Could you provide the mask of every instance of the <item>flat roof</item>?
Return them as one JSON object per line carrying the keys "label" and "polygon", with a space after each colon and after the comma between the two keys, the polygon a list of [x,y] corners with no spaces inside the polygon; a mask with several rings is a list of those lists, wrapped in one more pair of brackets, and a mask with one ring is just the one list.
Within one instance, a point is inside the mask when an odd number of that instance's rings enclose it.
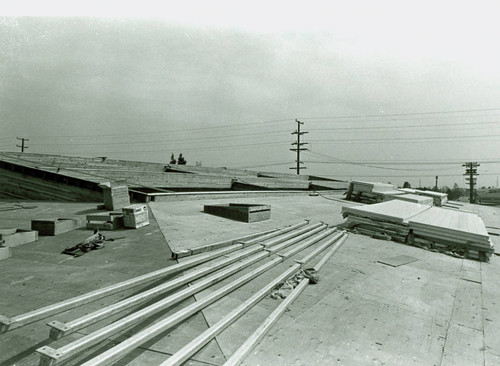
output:
{"label": "flat roof", "polygon": [[[500,339],[497,335],[500,322],[500,262],[495,255],[486,263],[463,259],[414,247],[350,233],[348,239],[321,271],[319,284],[309,285],[244,361],[243,365],[289,365],[293,364],[342,365],[496,365],[500,363]],[[0,262],[0,315],[12,316],[177,263],[171,252],[296,223],[307,217],[312,223],[320,222],[335,225],[343,221],[341,214],[342,206],[359,205],[342,199],[342,195],[326,194],[321,196],[304,196],[231,198],[149,203],[150,225],[136,230],[124,229],[102,232],[106,237],[116,239],[105,243],[105,248],[74,258],[60,253],[65,248],[76,244],[89,236],[90,230],[79,229],[12,248],[12,257]],[[158,365],[189,341],[245,300],[276,275],[294,263],[291,259],[251,281],[182,323],[174,329],[163,333],[126,356],[119,365]],[[125,291],[61,313],[0,335],[0,364],[37,365],[40,357],[34,351],[43,345],[59,347],[131,313],[136,307],[56,341],[48,339],[49,328],[44,324],[53,318],[68,321],[149,288],[151,284]],[[192,357],[191,365],[221,365],[282,301],[267,297]],[[30,201],[28,206],[21,201],[0,201],[0,228],[30,229],[30,219],[77,217],[84,220],[86,215],[98,212],[96,203],[57,203]],[[68,364],[79,364],[147,326],[200,299],[255,267],[244,270],[148,320],[85,351]],[[248,224],[203,213],[203,204],[255,203],[271,205],[271,219]],[[498,227],[499,208],[464,205],[464,209],[478,212],[488,228]],[[403,255],[413,260],[397,266],[383,264]]]}

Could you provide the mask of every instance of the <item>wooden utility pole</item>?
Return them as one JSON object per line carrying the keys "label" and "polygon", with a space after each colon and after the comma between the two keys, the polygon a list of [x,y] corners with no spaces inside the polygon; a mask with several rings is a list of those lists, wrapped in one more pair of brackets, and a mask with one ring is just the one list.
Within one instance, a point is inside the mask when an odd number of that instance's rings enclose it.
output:
{"label": "wooden utility pole", "polygon": [[300,142],[300,140],[301,136],[307,133],[309,132],[307,132],[301,131],[301,125],[305,124],[302,122],[297,119],[294,120],[297,124],[297,130],[293,132],[292,131],[292,135],[297,135],[297,141],[292,143],[291,145],[296,147],[289,150],[297,152],[296,153],[296,167],[292,167],[288,169],[294,169],[296,170],[296,174],[299,175],[300,173],[300,169],[308,169],[305,167],[303,167],[299,165],[304,163],[300,160],[300,152],[302,151],[306,151],[309,149],[300,147],[309,143]]}
{"label": "wooden utility pole", "polygon": [[475,203],[474,194],[474,186],[476,183],[475,179],[476,180],[475,176],[479,175],[477,172],[477,167],[481,165],[480,164],[476,162],[467,162],[462,165],[466,168],[465,175],[468,177],[464,178],[469,181],[469,198],[470,198],[469,202],[471,203]]}
{"label": "wooden utility pole", "polygon": [[29,149],[27,148],[29,147],[25,146],[25,141],[29,141],[29,139],[25,138],[16,137],[17,139],[22,141],[20,146],[16,144],[16,146],[21,148],[21,152],[24,152],[25,149]]}

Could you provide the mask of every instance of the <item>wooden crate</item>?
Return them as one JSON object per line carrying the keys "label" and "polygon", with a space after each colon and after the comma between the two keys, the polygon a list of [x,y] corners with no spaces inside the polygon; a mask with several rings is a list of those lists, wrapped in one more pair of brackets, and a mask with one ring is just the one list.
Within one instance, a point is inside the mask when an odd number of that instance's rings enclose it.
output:
{"label": "wooden crate", "polygon": [[58,235],[62,233],[74,230],[80,227],[80,222],[78,219],[66,218],[60,218],[56,219],[32,220],[31,223],[31,230],[37,230],[40,236],[53,236]]}
{"label": "wooden crate", "polygon": [[132,228],[139,228],[144,226],[149,225],[149,221],[148,210],[147,206],[143,204],[134,204],[136,205],[131,205],[122,208],[123,216],[123,222],[125,227]]}
{"label": "wooden crate", "polygon": [[0,243],[4,246],[13,247],[36,241],[38,240],[38,232],[31,230],[25,230],[13,228],[14,229],[0,229]]}
{"label": "wooden crate", "polygon": [[270,219],[271,213],[271,206],[262,204],[247,204],[229,203],[231,204],[207,205],[204,206],[204,212],[234,220],[250,223]]}

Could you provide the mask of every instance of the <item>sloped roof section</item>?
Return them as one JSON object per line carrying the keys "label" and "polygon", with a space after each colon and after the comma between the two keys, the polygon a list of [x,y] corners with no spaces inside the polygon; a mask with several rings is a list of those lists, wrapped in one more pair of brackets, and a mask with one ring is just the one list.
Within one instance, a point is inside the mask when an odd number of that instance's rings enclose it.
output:
{"label": "sloped roof section", "polygon": [[[102,195],[102,190],[98,185],[109,182],[118,182],[126,185],[131,189],[147,192],[172,191],[176,192],[195,191],[262,190],[297,190],[302,191],[312,189],[346,189],[347,183],[326,178],[321,178],[321,184],[317,185],[318,177],[314,177],[290,174],[207,167],[155,163],[112,159],[104,157],[84,157],[28,153],[0,152],[0,181],[2,188],[0,194],[7,197],[44,198],[63,197],[63,201],[75,195],[85,201],[96,198],[95,192]],[[36,195],[37,187],[43,187],[47,193],[41,197]],[[68,191],[68,195],[56,193],[64,191],[64,186],[74,187]],[[34,185],[33,192],[26,196],[26,188]]]}

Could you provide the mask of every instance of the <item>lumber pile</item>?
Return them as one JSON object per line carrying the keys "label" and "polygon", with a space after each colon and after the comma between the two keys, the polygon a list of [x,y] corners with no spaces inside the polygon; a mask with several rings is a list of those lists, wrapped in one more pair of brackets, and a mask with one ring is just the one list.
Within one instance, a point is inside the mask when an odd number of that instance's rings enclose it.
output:
{"label": "lumber pile", "polygon": [[408,193],[409,194],[403,194],[392,196],[393,199],[422,204],[432,206],[434,202],[433,198],[431,197],[421,196],[416,194],[412,194]]}
{"label": "lumber pile", "polygon": [[[93,291],[11,317],[0,315],[0,334],[46,319],[51,340],[57,340],[66,337],[64,341],[50,344],[46,342],[40,343],[36,351],[40,356],[40,365],[71,364],[101,366],[126,362],[121,360],[154,338],[173,330],[194,315],[211,306],[218,307],[223,299],[235,290],[247,295],[245,301],[229,311],[222,324],[210,328],[210,333],[215,329],[221,329],[207,338],[207,342],[233,323],[251,308],[256,306],[278,286],[302,271],[310,273],[310,263],[319,256],[323,257],[315,267],[316,271],[320,269],[347,239],[347,234],[320,222],[311,225],[308,221],[290,226],[206,253],[196,255],[186,260],[106,287],[98,286]],[[150,284],[130,296],[119,296],[109,304],[103,303],[94,310],[90,308],[59,318],[63,312],[145,284]],[[179,362],[183,363],[206,343],[198,343],[199,335],[193,334],[188,345],[194,351],[183,352]],[[262,288],[249,294],[243,286],[251,282]],[[102,348],[103,342],[111,338],[119,340],[109,347]],[[180,309],[175,307],[195,295],[197,301],[182,305]],[[128,332],[126,339],[120,339],[124,331]],[[163,316],[168,309],[170,314]]]}
{"label": "lumber pile", "polygon": [[342,214],[345,219],[344,226],[355,232],[377,238],[382,239],[392,240],[400,242],[405,242],[409,233],[408,220],[431,207],[427,205],[422,205],[400,200],[392,200],[383,203],[354,207],[342,207]]}
{"label": "lumber pile", "polygon": [[399,191],[395,185],[387,183],[375,182],[352,181],[349,186],[348,190],[346,194],[346,199],[349,200],[370,204],[383,202],[387,200],[391,199],[395,196],[404,194],[404,192]]}
{"label": "lumber pile", "polygon": [[353,232],[358,233],[379,239],[391,240],[441,252],[445,252],[466,258],[482,261],[488,261],[494,250],[486,228],[481,218],[475,213],[460,211],[456,211],[400,200],[393,200],[382,203],[357,207],[342,207],[342,213],[345,220],[343,226],[349,229]]}
{"label": "lumber pile", "polygon": [[112,212],[107,214],[95,214],[87,215],[86,218],[87,221],[86,226],[87,229],[110,230],[114,230],[124,226],[124,222],[123,213],[119,212]]}
{"label": "lumber pile", "polygon": [[448,250],[460,253],[469,258],[484,261],[488,260],[493,252],[493,246],[486,228],[481,218],[475,213],[460,211],[455,211],[433,207],[428,210],[412,218],[409,222],[409,227],[415,233],[415,237],[424,239],[423,243],[428,245],[432,248],[440,250]]}
{"label": "lumber pile", "polygon": [[419,190],[410,188],[402,188],[398,190],[405,193],[406,193],[427,197],[431,197],[433,200],[434,205],[440,207],[444,204],[448,202],[448,196],[446,193],[430,191]]}

